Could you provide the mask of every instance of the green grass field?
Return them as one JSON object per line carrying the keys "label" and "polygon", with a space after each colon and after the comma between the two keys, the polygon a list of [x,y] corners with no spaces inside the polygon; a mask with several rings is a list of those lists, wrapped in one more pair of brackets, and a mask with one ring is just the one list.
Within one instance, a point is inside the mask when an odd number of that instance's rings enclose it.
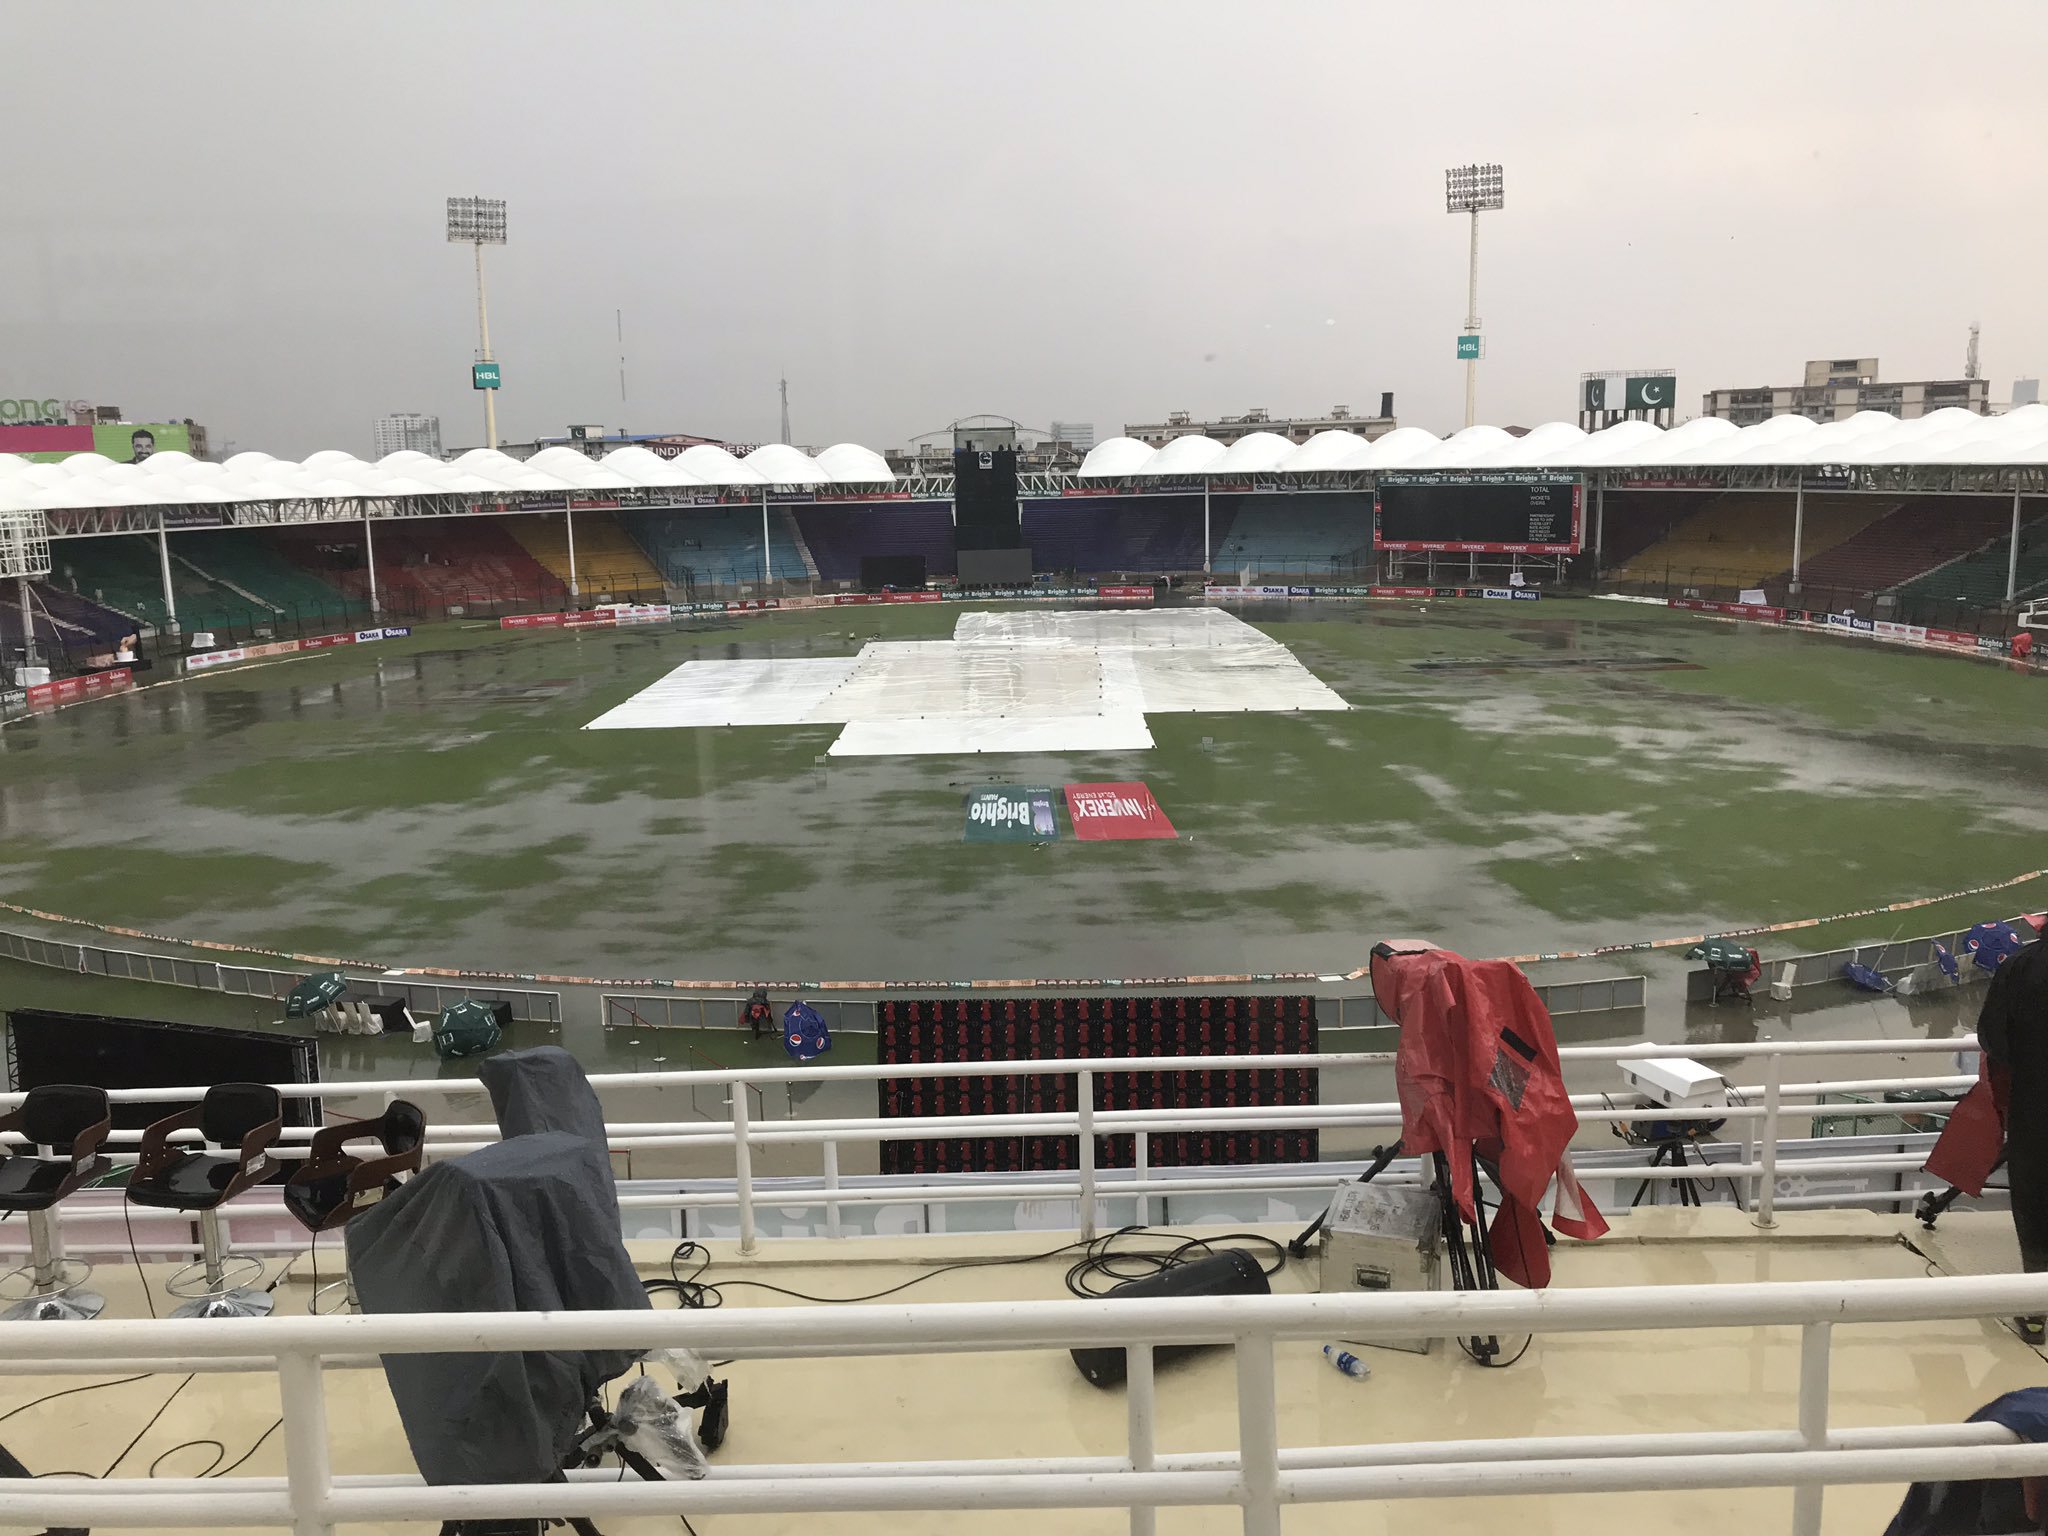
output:
{"label": "green grass field", "polygon": [[[98,921],[367,960],[622,977],[841,979],[1160,976],[1202,972],[1349,969],[1382,937],[1425,936],[1479,955],[1547,951],[1832,912],[1995,881],[2048,860],[2048,683],[2000,667],[1601,602],[1296,605],[1245,611],[1354,706],[1342,715],[1153,715],[1151,752],[1030,757],[821,759],[838,727],[582,732],[580,726],[691,657],[846,655],[868,639],[946,636],[961,610],[950,605],[793,613],[636,631],[511,633],[456,627],[163,686],[0,730],[0,895]],[[962,793],[990,781],[1144,780],[1182,834],[1172,842],[1022,846],[962,842]],[[2047,882],[2019,892],[1799,935],[1782,950],[1934,930],[2048,901]]]}

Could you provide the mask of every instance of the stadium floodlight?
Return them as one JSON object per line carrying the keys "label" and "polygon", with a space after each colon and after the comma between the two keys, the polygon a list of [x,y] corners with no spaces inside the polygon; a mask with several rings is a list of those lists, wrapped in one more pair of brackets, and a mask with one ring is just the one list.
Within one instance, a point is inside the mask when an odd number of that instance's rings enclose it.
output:
{"label": "stadium floodlight", "polygon": [[1497,162],[1448,168],[1446,172],[1446,212],[1469,214],[1471,222],[1468,285],[1468,309],[1464,330],[1459,337],[1458,354],[1466,363],[1465,427],[1476,423],[1476,382],[1480,343],[1480,321],[1477,311],[1478,248],[1479,213],[1499,210],[1504,207],[1503,167]]}
{"label": "stadium floodlight", "polygon": [[1452,213],[1500,210],[1504,206],[1503,167],[1497,164],[1477,164],[1447,169],[1446,174],[1447,211]]}
{"label": "stadium floodlight", "polygon": [[467,243],[473,246],[476,270],[479,341],[477,360],[472,372],[472,387],[484,393],[486,445],[495,449],[498,439],[495,422],[495,398],[501,375],[493,356],[489,337],[487,301],[482,262],[483,246],[506,244],[506,200],[477,197],[449,197],[446,201],[446,237],[449,243]]}

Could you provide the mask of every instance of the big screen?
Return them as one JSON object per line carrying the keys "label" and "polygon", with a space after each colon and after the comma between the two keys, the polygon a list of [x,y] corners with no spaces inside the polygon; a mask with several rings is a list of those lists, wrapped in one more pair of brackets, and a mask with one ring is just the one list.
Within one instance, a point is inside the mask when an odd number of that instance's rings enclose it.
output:
{"label": "big screen", "polygon": [[1581,490],[1575,479],[1447,477],[1414,480],[1382,479],[1376,492],[1375,543],[1377,548],[1397,550],[1444,550],[1462,552],[1578,553]]}

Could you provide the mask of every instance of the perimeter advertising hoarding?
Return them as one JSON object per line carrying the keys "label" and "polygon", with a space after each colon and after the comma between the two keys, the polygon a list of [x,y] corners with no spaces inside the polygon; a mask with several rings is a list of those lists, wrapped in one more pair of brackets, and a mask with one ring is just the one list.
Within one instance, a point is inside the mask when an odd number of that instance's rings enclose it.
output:
{"label": "perimeter advertising hoarding", "polygon": [[1581,546],[1582,485],[1577,475],[1524,471],[1415,475],[1381,474],[1374,497],[1374,547],[1387,550],[1479,553],[1576,554]]}

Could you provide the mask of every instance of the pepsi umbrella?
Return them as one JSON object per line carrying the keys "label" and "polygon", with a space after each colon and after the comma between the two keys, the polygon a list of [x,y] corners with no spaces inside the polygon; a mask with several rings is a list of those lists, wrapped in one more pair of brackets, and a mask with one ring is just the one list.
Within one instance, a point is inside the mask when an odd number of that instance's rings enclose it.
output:
{"label": "pepsi umbrella", "polygon": [[1892,982],[1876,969],[1853,959],[1843,966],[1843,975],[1853,984],[1865,990],[1880,993],[1889,993],[1894,990]]}
{"label": "pepsi umbrella", "polygon": [[301,979],[288,993],[285,1003],[285,1017],[290,1018],[304,1017],[322,1011],[347,993],[348,982],[339,972],[328,971],[313,974]]}
{"label": "pepsi umbrella", "polygon": [[1962,947],[1971,954],[1976,965],[1987,972],[1995,971],[1999,965],[2022,947],[2022,942],[2009,926],[2001,922],[1979,923],[1962,936]]}
{"label": "pepsi umbrella", "polygon": [[432,1039],[438,1054],[445,1060],[484,1054],[498,1045],[503,1035],[493,1005],[476,999],[464,999],[443,1008],[435,1024]]}
{"label": "pepsi umbrella", "polygon": [[1959,964],[1952,952],[1938,941],[1932,944],[1933,960],[1942,975],[1952,982],[1959,979]]}
{"label": "pepsi umbrella", "polygon": [[1716,937],[1708,939],[1687,951],[1687,958],[1703,960],[1707,968],[1712,971],[1747,974],[1755,963],[1749,949],[1734,940]]}
{"label": "pepsi umbrella", "polygon": [[807,1004],[800,1001],[791,1004],[783,1017],[783,1042],[786,1050],[792,1058],[803,1061],[811,1060],[831,1048],[830,1034],[821,1015]]}

